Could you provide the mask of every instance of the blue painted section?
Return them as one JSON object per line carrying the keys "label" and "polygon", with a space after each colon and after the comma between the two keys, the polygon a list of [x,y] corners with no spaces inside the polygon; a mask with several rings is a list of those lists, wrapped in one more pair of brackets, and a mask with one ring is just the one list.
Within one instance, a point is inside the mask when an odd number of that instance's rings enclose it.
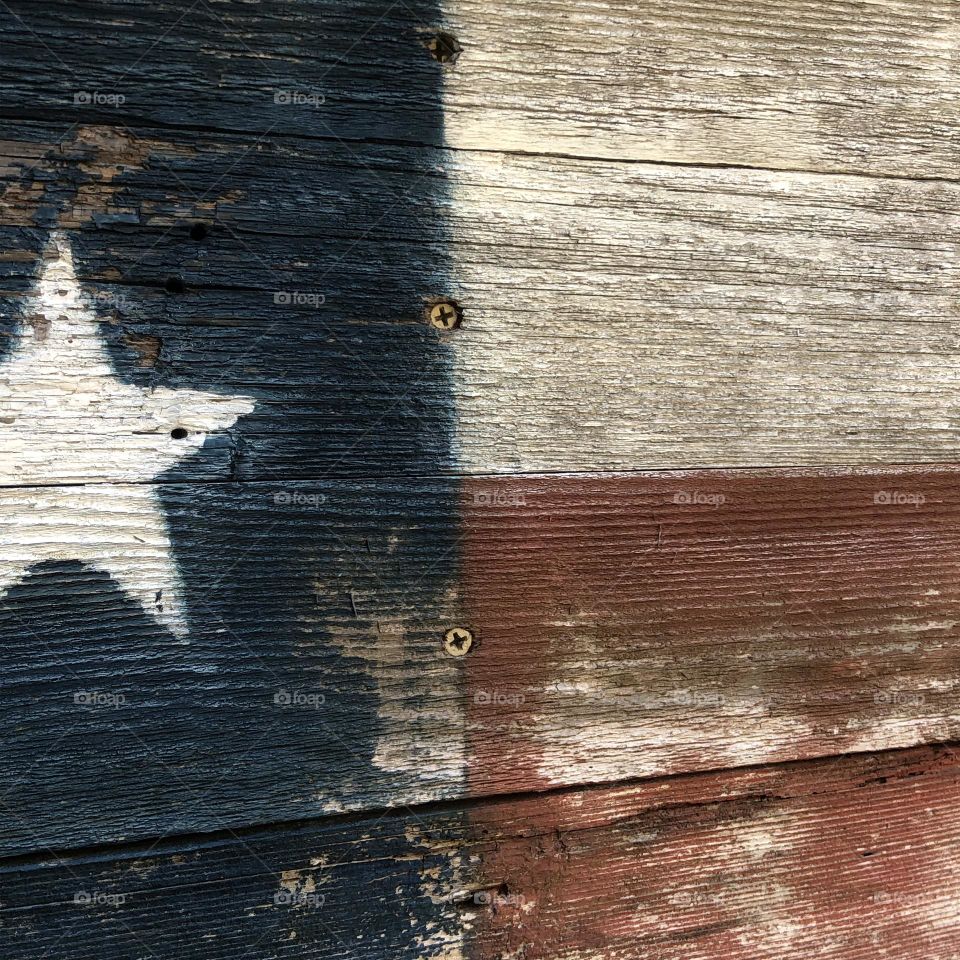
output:
{"label": "blue painted section", "polygon": [[[440,601],[457,578],[457,480],[414,480],[450,473],[453,423],[448,345],[422,319],[423,300],[446,285],[445,183],[436,150],[412,145],[442,143],[441,71],[420,46],[419,30],[440,18],[433,3],[376,4],[352,2],[202,4],[183,21],[181,5],[116,1],[86,4],[15,2],[11,34],[0,56],[9,137],[51,142],[75,121],[121,125],[158,144],[144,165],[118,174],[117,206],[142,213],[94,213],[73,237],[79,275],[103,281],[120,299],[109,341],[119,377],[138,383],[252,395],[258,409],[167,477],[157,493],[167,514],[191,627],[190,643],[178,643],[100,573],[69,563],[45,565],[0,600],[0,780],[3,785],[0,854],[31,857],[44,851],[242,827],[322,815],[338,802],[357,809],[411,799],[412,782],[374,767],[380,700],[365,657],[345,655],[344,631],[371,655],[378,647],[377,623],[407,621],[410,643],[435,644],[445,626]],[[58,934],[55,956],[136,957],[140,935],[152,943],[149,956],[189,956],[201,931],[180,927],[175,899],[161,921],[146,898],[130,912],[21,914],[1,931],[3,956],[21,956]],[[432,909],[391,896],[397,875],[347,864],[342,870],[343,895],[321,914],[296,916],[301,943],[320,943],[331,926],[351,941],[360,889],[381,905],[364,913],[363,943],[351,945],[358,956],[418,955],[409,920]],[[288,943],[290,913],[247,914],[276,888],[276,876],[259,876],[244,864],[228,896],[199,882],[190,902],[220,922],[232,958],[296,955]],[[3,228],[6,247],[41,252],[49,229],[90,176],[77,166],[78,145],[23,172],[22,182],[46,185],[31,228]],[[73,868],[43,871],[41,893],[16,872],[3,880],[6,906],[74,893]],[[190,219],[168,233],[143,211],[195,209],[196,198],[227,197],[203,241],[189,237]],[[109,92],[122,74],[125,103],[77,112],[63,99],[77,88]],[[277,88],[325,93],[326,107],[278,105],[263,94]],[[36,264],[1,264],[5,289],[21,293],[29,288]],[[157,362],[139,367],[125,337],[156,337],[162,345]],[[324,295],[323,309],[290,309],[273,295],[288,290]],[[246,48],[284,58],[279,78],[258,77]],[[322,698],[322,709],[282,709],[274,698],[293,693]],[[418,862],[396,866],[406,887],[420,882]],[[9,333],[23,320],[11,299],[3,319]],[[392,836],[379,856],[399,855],[407,842]],[[182,295],[162,289],[173,274],[186,280]],[[172,860],[158,889],[180,876]],[[92,707],[83,696],[113,697]]]}
{"label": "blue painted section", "polygon": [[[446,812],[425,817],[390,817],[206,839],[131,850],[119,860],[107,852],[27,867],[13,865],[0,872],[5,893],[0,915],[3,956],[9,960],[56,956],[59,960],[153,958],[157,960],[208,960],[213,957],[247,960],[352,957],[360,960],[441,956],[460,931],[456,876],[450,852],[436,852],[415,837],[426,833],[448,845],[464,837],[463,813]],[[452,901],[445,905],[432,902],[430,895]]]}

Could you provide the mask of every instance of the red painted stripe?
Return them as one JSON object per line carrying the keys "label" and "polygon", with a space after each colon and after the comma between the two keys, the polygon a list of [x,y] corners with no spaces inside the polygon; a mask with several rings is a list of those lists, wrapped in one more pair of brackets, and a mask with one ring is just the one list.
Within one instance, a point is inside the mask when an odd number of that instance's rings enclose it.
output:
{"label": "red painted stripe", "polygon": [[734,766],[944,740],[960,732],[960,472],[954,468],[884,471],[720,471],[637,475],[485,479],[466,482],[464,493],[464,585],[467,611],[481,643],[466,665],[469,773],[473,793],[535,790],[552,785]]}
{"label": "red painted stripe", "polygon": [[948,749],[920,749],[704,775],[481,804],[470,813],[482,865],[475,882],[485,892],[469,917],[468,958],[490,960],[501,957],[654,958],[658,960],[782,960],[815,957],[855,960],[884,956],[921,960],[953,960],[960,952],[960,757]]}

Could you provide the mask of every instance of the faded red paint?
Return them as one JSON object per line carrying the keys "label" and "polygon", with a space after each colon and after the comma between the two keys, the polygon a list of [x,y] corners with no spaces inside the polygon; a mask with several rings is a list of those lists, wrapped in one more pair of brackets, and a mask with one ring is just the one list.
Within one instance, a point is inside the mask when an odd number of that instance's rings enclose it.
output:
{"label": "faded red paint", "polygon": [[[738,766],[739,715],[751,714],[757,738],[772,729],[768,760],[795,759],[869,748],[870,732],[886,722],[883,746],[949,739],[960,715],[960,635],[954,621],[960,600],[960,472],[955,468],[876,471],[711,471],[644,475],[474,479],[464,485],[464,586],[469,619],[482,644],[466,665],[469,772],[473,792],[538,790],[563,781],[564,763],[570,761],[568,782],[603,780],[589,768],[593,752],[612,770],[609,778]],[[705,698],[703,738],[690,729],[672,742],[681,725],[669,703],[678,694]],[[709,709],[711,696],[724,697],[730,717]],[[614,769],[618,747],[626,753],[623,768]],[[580,743],[598,729],[602,744]],[[759,762],[744,751],[742,762]]]}
{"label": "faded red paint", "polygon": [[482,865],[479,880],[489,897],[471,911],[467,954],[473,960],[521,956],[527,960],[554,957],[635,957],[663,960],[750,960],[827,956],[841,960],[893,956],[919,960],[948,960],[960,952],[960,755],[946,748],[920,749],[705,775],[481,804],[470,813]]}

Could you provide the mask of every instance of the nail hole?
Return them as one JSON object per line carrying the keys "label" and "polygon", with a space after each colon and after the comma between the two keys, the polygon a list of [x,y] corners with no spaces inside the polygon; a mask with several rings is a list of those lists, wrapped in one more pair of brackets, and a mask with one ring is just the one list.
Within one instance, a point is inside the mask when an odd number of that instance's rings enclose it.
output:
{"label": "nail hole", "polygon": [[457,60],[463,49],[455,36],[449,33],[441,31],[434,36],[428,43],[428,47],[434,59],[443,64],[452,64]]}
{"label": "nail hole", "polygon": [[175,440],[182,440],[187,438],[189,432],[184,428],[178,427],[171,430],[171,437]]}
{"label": "nail hole", "polygon": [[209,231],[206,224],[199,222],[192,225],[189,232],[191,239],[197,242],[204,240],[207,236]]}
{"label": "nail hole", "polygon": [[165,282],[165,288],[168,293],[173,294],[181,294],[185,292],[186,288],[185,280],[179,275],[170,275]]}

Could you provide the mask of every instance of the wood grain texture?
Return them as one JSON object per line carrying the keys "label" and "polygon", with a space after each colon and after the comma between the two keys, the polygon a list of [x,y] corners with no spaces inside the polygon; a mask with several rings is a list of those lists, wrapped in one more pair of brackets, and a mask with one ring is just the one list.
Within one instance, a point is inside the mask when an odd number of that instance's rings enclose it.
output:
{"label": "wood grain texture", "polygon": [[[143,485],[0,490],[0,528],[28,512],[33,521],[17,528],[16,550],[47,543],[84,546],[109,516],[109,535],[99,542],[100,567],[63,558],[38,566],[0,599],[0,781],[0,851],[5,854],[253,825],[384,807],[947,741],[960,737],[960,653],[956,612],[960,498],[956,468],[892,472],[724,473],[470,481],[424,480],[279,484],[163,484],[154,488],[168,525],[186,633],[176,638],[136,598],[153,599],[169,568],[153,544],[142,542]],[[465,659],[445,656],[440,639],[454,625],[472,626],[480,642]]]}
{"label": "wood grain texture", "polygon": [[960,506],[955,470],[761,472],[708,471],[611,477],[473,479],[463,485],[463,577],[466,611],[480,638],[479,652],[468,659],[467,725],[470,789],[479,794],[727,767],[949,740],[960,736],[960,648],[957,613]]}
{"label": "wood grain texture", "polygon": [[[47,544],[61,544],[60,559],[40,564],[0,597],[0,850],[3,854],[210,830],[463,795],[462,664],[442,653],[443,632],[459,620],[455,592],[457,490],[448,482],[348,484],[328,481],[295,485],[162,484],[153,488],[169,530],[170,556],[147,539],[142,525],[144,485],[98,485],[0,490],[0,530],[5,531],[0,580],[19,557]],[[149,598],[165,609],[170,566],[177,570],[184,634],[174,636],[137,598]]]}
{"label": "wood grain texture", "polygon": [[5,34],[9,41],[0,57],[0,80],[6,93],[0,113],[6,119],[46,119],[60,124],[60,136],[69,135],[74,123],[106,123],[120,126],[146,122],[180,130],[213,129],[260,135],[289,133],[320,140],[376,139],[433,143],[441,141],[441,69],[425,47],[440,16],[436,0],[406,0],[399,4],[376,0],[317,0],[308,4],[269,0],[254,4],[236,0],[197,3],[186,7],[174,0],[87,0],[79,5],[68,0],[12,0],[4,9]]}
{"label": "wood grain texture", "polygon": [[479,806],[470,821],[491,844],[480,857],[480,883],[489,893],[489,904],[469,934],[467,955],[482,960],[518,955],[531,958],[606,958],[624,960],[781,960],[817,957],[856,960],[885,955],[923,960],[954,960],[960,950],[960,871],[956,808],[960,796],[956,752],[921,750],[667,781]]}
{"label": "wood grain texture", "polygon": [[[345,145],[307,149],[194,136],[172,143],[151,130],[139,134],[100,127],[83,129],[66,145],[46,149],[38,162],[33,149],[50,141],[50,127],[31,125],[9,131],[27,138],[8,143],[0,268],[5,292],[0,330],[0,383],[7,387],[5,359],[36,333],[31,298],[51,231],[58,228],[70,241],[94,333],[105,342],[118,379],[157,393],[208,386],[210,392],[242,394],[248,387],[255,409],[241,423],[204,443],[189,463],[173,468],[171,479],[268,479],[286,476],[420,474],[450,469],[453,407],[449,382],[450,350],[445,337],[424,322],[425,303],[445,291],[444,229],[436,213],[444,180],[397,148],[373,148],[366,161]],[[57,386],[39,381],[17,387],[17,403],[5,405],[6,432],[21,437],[33,430],[73,431],[98,451],[105,464],[125,459],[131,439],[110,422],[65,411],[50,398]],[[22,482],[102,482],[108,475],[63,459],[32,471],[22,468]],[[86,380],[85,396],[106,394],[108,379],[100,371]],[[152,426],[162,443],[171,424]]]}
{"label": "wood grain texture", "polygon": [[[61,0],[10,0],[5,26],[9,42],[0,61],[5,119],[48,118],[67,127],[75,122],[152,123],[175,129],[212,129],[261,135],[274,132],[328,140],[390,139],[409,143],[622,159],[953,178],[957,163],[958,35],[953,0],[877,2],[846,0],[812,3],[739,0],[719,8],[702,0],[625,4],[612,0],[535,0],[494,8],[478,0],[392,4],[360,0],[311,4],[219,2],[185,9],[173,2],[98,0],[79,7]],[[465,49],[456,64],[443,69],[426,53],[425,40],[440,25],[456,33]],[[276,93],[300,94],[302,101],[275,102]]]}
{"label": "wood grain texture", "polygon": [[960,945],[960,837],[957,814],[960,770],[956,750],[925,749],[522,798],[437,810],[399,811],[381,816],[197,838],[175,838],[124,851],[101,850],[0,864],[3,891],[0,938],[5,958],[119,958],[341,958],[434,957],[486,960],[509,956],[649,960],[791,960],[815,956],[851,960],[888,955],[914,960],[953,960]]}
{"label": "wood grain texture", "polygon": [[468,319],[454,340],[458,459],[465,473],[918,462],[956,459],[958,435],[954,399],[960,368],[957,333],[956,188],[951,184],[924,184],[769,172],[698,170],[549,159],[484,156],[458,159],[452,192],[451,264]]}
{"label": "wood grain texture", "polygon": [[856,172],[903,177],[955,177],[960,154],[953,131],[960,117],[960,32],[954,0],[828,0],[780,3],[769,0],[737,0],[720,5],[700,0],[624,3],[617,0],[530,0],[492,8],[482,0],[450,0],[444,4],[445,21],[466,48],[456,65],[445,74],[445,136],[455,147],[682,163]]}
{"label": "wood grain texture", "polygon": [[[0,731],[0,953],[5,957],[439,958],[445,960],[957,959],[960,954],[957,752],[960,728],[957,566],[960,502],[957,440],[958,314],[956,139],[959,34],[952,2],[729,4],[548,0],[495,9],[474,0],[334,3],[13,0],[2,12],[0,186]],[[142,446],[167,454],[184,417],[166,407],[174,391],[203,400],[192,457],[137,484],[119,435],[87,399],[115,400],[126,413],[161,407]],[[51,231],[69,237],[84,295],[64,353],[46,352],[57,332],[30,296]],[[443,295],[463,302],[464,328],[445,336],[424,323],[424,306]],[[461,37],[463,57],[442,70],[424,44],[442,21]],[[452,625],[472,626],[479,642],[463,660],[444,655],[440,637]],[[27,337],[48,360],[39,380],[8,363]],[[66,443],[57,456],[24,439],[41,422]],[[25,471],[5,456],[28,448],[41,469]],[[531,472],[600,470],[625,475],[550,477]]]}
{"label": "wood grain texture", "polygon": [[[287,140],[252,147],[239,138],[190,135],[170,144],[157,129],[122,134],[88,127],[40,163],[23,160],[52,134],[47,126],[26,124],[8,147],[4,283],[10,294],[4,328],[10,342],[50,227],[58,224],[72,236],[80,278],[99,311],[120,378],[156,387],[226,390],[254,397],[257,409],[199,454],[182,478],[265,479],[298,475],[533,471],[947,461],[960,457],[955,410],[960,372],[956,243],[960,186],[738,170],[710,171],[572,160],[435,153],[411,148],[305,145]],[[454,334],[442,334],[423,323],[424,302],[446,292],[462,300],[467,322]],[[189,236],[198,220],[212,229],[201,243]],[[182,278],[186,292],[166,293],[168,278]],[[197,202],[216,182],[218,201]]]}

